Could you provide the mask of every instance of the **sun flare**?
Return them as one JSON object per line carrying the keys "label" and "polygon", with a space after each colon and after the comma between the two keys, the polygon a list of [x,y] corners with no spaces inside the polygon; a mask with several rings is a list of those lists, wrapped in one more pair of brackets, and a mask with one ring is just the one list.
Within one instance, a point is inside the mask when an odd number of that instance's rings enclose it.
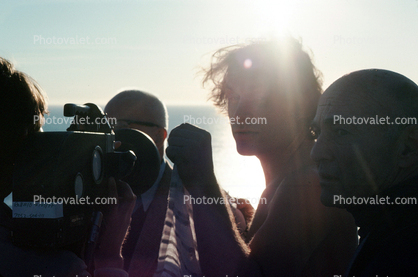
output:
{"label": "sun flare", "polygon": [[277,37],[283,36],[289,31],[290,27],[290,23],[293,14],[296,7],[296,1],[282,0],[261,0],[254,3],[254,11],[259,19],[259,31],[266,34]]}

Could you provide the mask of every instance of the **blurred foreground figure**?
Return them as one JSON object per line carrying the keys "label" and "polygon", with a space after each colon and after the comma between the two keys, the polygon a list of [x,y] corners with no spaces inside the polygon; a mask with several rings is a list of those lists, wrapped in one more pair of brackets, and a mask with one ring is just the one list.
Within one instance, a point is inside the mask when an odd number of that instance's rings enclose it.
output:
{"label": "blurred foreground figure", "polygon": [[[35,121],[33,117],[41,118],[47,110],[45,98],[41,89],[37,83],[27,75],[14,69],[13,65],[5,59],[0,58],[0,96],[2,100],[0,104],[0,115],[2,119],[2,133],[0,140],[2,146],[0,152],[0,199],[2,200],[12,192],[13,182],[13,166],[16,155],[22,142],[28,134],[40,131],[41,125],[39,120]],[[3,202],[0,208],[0,276],[6,277],[25,276],[91,276],[86,270],[86,264],[72,252],[61,250],[46,250],[22,248],[13,245],[11,239],[12,210]],[[135,201],[135,196],[128,184],[109,178],[108,182],[109,188],[109,197],[118,197],[118,204],[106,206],[107,211],[104,215],[104,221],[107,225],[100,238],[100,249],[94,253],[95,272],[94,276],[98,277],[102,276],[125,277],[129,275],[123,270],[123,259],[120,253],[123,240],[130,222],[130,217]],[[33,230],[33,232],[42,232],[42,230]]]}
{"label": "blurred foreground figure", "polygon": [[[255,155],[260,161],[265,174],[266,186],[252,223],[245,233],[245,241],[241,239],[231,215],[229,207],[221,203],[209,205],[193,205],[199,254],[203,275],[210,276],[329,276],[343,274],[357,245],[356,227],[352,216],[346,211],[323,206],[320,201],[320,188],[315,166],[309,155],[314,142],[309,130],[321,92],[321,85],[315,69],[308,54],[302,50],[302,43],[288,36],[282,40],[252,44],[241,47],[229,47],[221,49],[214,54],[211,66],[206,72],[204,82],[213,82],[212,98],[217,106],[224,110],[230,118],[231,127],[237,146],[237,151],[242,155]],[[216,180],[213,168],[210,133],[185,123],[173,130],[170,135],[167,153],[178,167],[180,176],[193,197],[221,199],[225,197]]]}
{"label": "blurred foreground figure", "polygon": [[321,200],[325,205],[344,208],[352,214],[359,228],[360,244],[346,276],[417,276],[418,272],[418,133],[418,86],[407,78],[397,73],[385,70],[371,69],[354,72],[340,78],[326,90],[320,100],[312,129],[318,136],[311,154],[318,166],[322,190]]}

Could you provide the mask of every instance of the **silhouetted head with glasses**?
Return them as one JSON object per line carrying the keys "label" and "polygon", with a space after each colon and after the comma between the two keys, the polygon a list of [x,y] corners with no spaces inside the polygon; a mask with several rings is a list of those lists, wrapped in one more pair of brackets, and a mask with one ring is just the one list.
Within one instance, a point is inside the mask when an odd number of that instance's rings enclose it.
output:
{"label": "silhouetted head with glasses", "polygon": [[161,157],[162,158],[164,154],[165,139],[167,138],[168,117],[165,105],[155,96],[149,93],[138,90],[124,90],[112,98],[106,105],[105,110],[112,125],[115,130],[119,129],[130,128],[139,130],[150,136],[153,140],[157,147]]}

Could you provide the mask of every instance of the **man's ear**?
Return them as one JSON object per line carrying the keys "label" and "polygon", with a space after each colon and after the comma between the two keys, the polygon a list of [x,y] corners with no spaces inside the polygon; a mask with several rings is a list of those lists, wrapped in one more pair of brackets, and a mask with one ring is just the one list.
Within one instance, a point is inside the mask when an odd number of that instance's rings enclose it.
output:
{"label": "man's ear", "polygon": [[400,155],[399,166],[405,168],[410,167],[416,165],[418,165],[418,126],[416,125],[412,125],[414,126],[409,126],[403,131],[401,144],[401,150],[402,150]]}
{"label": "man's ear", "polygon": [[165,128],[161,128],[164,133],[164,141],[167,137],[168,133],[166,129]]}
{"label": "man's ear", "polygon": [[158,148],[159,145],[164,145],[164,142],[167,137],[167,130],[164,128],[158,128],[157,134],[156,136],[157,140],[155,142]]}

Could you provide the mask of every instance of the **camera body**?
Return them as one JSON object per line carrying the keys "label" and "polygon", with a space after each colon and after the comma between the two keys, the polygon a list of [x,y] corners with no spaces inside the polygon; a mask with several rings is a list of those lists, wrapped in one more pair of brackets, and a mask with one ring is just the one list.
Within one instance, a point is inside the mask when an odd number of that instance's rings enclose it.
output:
{"label": "camera body", "polygon": [[[43,248],[63,248],[78,245],[77,251],[83,248],[96,221],[94,217],[106,204],[115,204],[115,199],[109,198],[107,181],[110,176],[120,179],[129,175],[134,167],[136,157],[133,151],[118,152],[114,150],[115,134],[112,130],[102,110],[94,104],[79,105],[67,104],[64,107],[64,116],[74,116],[73,122],[66,132],[41,132],[30,135],[25,139],[15,162],[13,178],[13,195],[12,240],[17,245],[26,247]],[[149,173],[153,176],[148,182],[153,182],[157,178],[158,170],[153,162],[153,170]],[[150,153],[159,154],[155,146],[151,141],[151,148]],[[140,131],[131,131],[136,133]]]}

